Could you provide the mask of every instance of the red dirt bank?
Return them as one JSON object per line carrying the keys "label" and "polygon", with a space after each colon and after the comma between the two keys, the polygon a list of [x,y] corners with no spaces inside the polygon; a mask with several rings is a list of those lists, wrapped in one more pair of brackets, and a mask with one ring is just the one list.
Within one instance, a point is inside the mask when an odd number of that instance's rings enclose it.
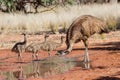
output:
{"label": "red dirt bank", "polygon": [[[120,31],[115,31],[117,32],[112,32],[108,34],[105,35],[104,39],[99,36],[92,36],[89,40],[89,51],[91,62],[91,64],[92,68],[87,70],[83,68],[80,66],[78,66],[74,68],[69,71],[62,74],[51,76],[44,78],[35,78],[37,79],[31,78],[26,79],[29,80],[120,80]],[[10,49],[3,49],[1,50],[0,51],[0,62],[5,63],[5,65],[1,65],[0,67],[0,71],[14,71],[18,65],[21,65],[15,62],[17,62],[17,54],[13,52],[10,51]],[[82,42],[75,44],[73,51],[69,54],[65,56],[69,57],[82,56],[84,53],[84,46]],[[23,57],[24,62],[30,62],[32,60],[31,57],[31,53],[25,53],[24,52]],[[47,52],[43,51],[42,51],[39,57],[40,58],[44,58],[48,56]],[[61,49],[65,49],[66,47],[64,43],[63,46],[57,50]],[[4,75],[0,75],[0,80],[4,77],[5,77]],[[51,38],[54,39],[54,37],[57,35],[52,35]],[[53,55],[57,52],[55,51],[53,51],[52,54]],[[2,40],[4,40],[9,41],[5,39],[7,38],[2,38]],[[78,58],[81,60],[84,58],[82,57]],[[11,41],[15,39],[13,39],[8,40]],[[41,37],[37,37],[36,36],[37,39]],[[32,40],[30,37],[29,40]],[[31,37],[35,37],[35,36],[33,36]],[[23,63],[22,65],[24,65]],[[13,57],[10,57],[11,56]]]}

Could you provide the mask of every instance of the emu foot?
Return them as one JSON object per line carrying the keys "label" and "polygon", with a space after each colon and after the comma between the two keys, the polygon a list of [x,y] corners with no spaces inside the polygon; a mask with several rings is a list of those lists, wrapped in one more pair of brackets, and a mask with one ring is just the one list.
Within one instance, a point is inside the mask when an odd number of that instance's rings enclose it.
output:
{"label": "emu foot", "polygon": [[90,69],[91,68],[90,61],[83,61],[84,68],[86,69]]}

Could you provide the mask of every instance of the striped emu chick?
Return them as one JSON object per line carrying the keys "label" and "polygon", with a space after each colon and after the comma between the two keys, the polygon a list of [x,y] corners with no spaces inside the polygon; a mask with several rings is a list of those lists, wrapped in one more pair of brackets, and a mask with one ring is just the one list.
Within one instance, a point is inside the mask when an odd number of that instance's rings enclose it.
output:
{"label": "striped emu chick", "polygon": [[35,58],[35,56],[37,60],[38,58],[38,53],[40,49],[40,48],[37,43],[32,43],[28,45],[25,50],[27,52],[32,52],[32,60],[36,59]]}
{"label": "striped emu chick", "polygon": [[41,50],[48,51],[49,56],[50,58],[50,55],[51,51],[52,51],[61,46],[62,45],[64,36],[61,36],[61,40],[60,43],[59,43],[52,41],[47,41],[42,44],[40,44],[40,46]]}
{"label": "striped emu chick", "polygon": [[40,45],[45,43],[46,42],[48,37],[50,36],[46,34],[44,37],[44,41],[41,43],[32,43],[27,46],[25,50],[27,52],[32,52],[32,60],[37,59],[38,60],[39,53],[40,47]]}
{"label": "striped emu chick", "polygon": [[[82,40],[85,46],[85,48],[84,61],[83,59],[84,63],[88,63],[90,61],[88,51],[88,38],[94,34],[96,33],[100,34],[104,33],[108,33],[109,31],[107,24],[103,21],[98,18],[95,17],[90,15],[84,15],[78,18],[74,21],[73,22],[69,28],[67,32],[66,38],[66,42],[67,48],[66,50],[61,52],[62,53],[58,53],[64,55],[70,53],[72,50],[74,43],[80,42]],[[85,65],[85,68],[90,68],[90,67],[89,65]]]}
{"label": "striped emu chick", "polygon": [[26,38],[26,34],[23,33],[22,35],[24,35],[24,41],[22,42],[17,42],[13,47],[11,51],[13,52],[17,52],[18,54],[18,61],[22,61],[22,54],[25,50],[26,45],[27,41]]}

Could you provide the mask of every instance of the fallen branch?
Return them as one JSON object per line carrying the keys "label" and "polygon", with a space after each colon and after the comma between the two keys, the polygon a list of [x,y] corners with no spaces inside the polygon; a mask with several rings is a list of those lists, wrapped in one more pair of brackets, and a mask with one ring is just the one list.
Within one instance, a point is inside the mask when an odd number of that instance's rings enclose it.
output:
{"label": "fallen branch", "polygon": [[40,13],[47,12],[48,11],[52,11],[56,12],[54,9],[57,5],[54,6],[50,8],[45,9],[47,10],[40,11]]}

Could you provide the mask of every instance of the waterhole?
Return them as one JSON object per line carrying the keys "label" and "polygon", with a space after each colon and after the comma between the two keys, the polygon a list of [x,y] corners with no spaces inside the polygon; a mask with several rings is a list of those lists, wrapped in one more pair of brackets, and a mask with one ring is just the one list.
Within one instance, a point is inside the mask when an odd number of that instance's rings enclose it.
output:
{"label": "waterhole", "polygon": [[83,67],[86,65],[81,61],[77,60],[77,58],[73,57],[75,58],[71,58],[60,56],[52,56],[54,57],[45,58],[47,59],[33,61],[24,65],[23,67],[23,65],[17,66],[17,69],[12,71],[0,71],[0,75],[4,75],[4,79],[2,80],[21,80],[29,78],[39,78],[43,77],[41,78],[49,77],[49,76],[61,74],[66,72],[77,66]]}

